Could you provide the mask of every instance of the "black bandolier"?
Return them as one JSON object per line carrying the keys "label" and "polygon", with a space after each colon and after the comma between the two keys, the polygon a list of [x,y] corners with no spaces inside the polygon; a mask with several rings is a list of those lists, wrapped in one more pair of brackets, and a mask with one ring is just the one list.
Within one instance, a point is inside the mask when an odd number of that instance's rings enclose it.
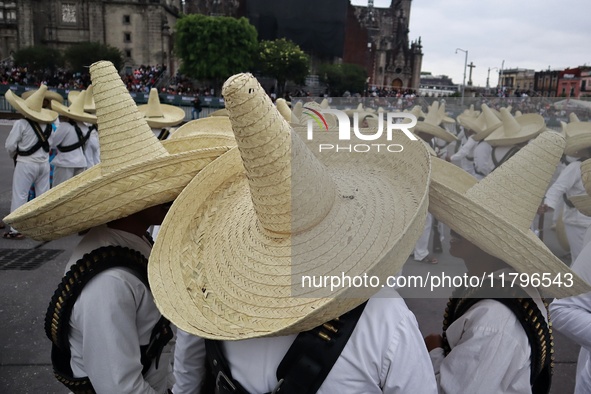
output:
{"label": "black bandolier", "polygon": [[158,136],[157,135],[158,140],[166,140],[170,135],[170,130],[166,128],[162,128]]}
{"label": "black bandolier", "polygon": [[24,151],[17,148],[16,154],[13,158],[16,166],[17,156],[29,156],[41,149],[48,153],[49,153],[50,148],[48,140],[51,135],[52,129],[51,124],[47,124],[44,130],[41,129],[40,125],[36,122],[27,118],[26,120],[34,131],[37,137],[37,142],[30,148]]}
{"label": "black bandolier", "polygon": [[[367,301],[349,312],[339,317],[308,331],[303,332],[298,335],[277,368],[276,375],[278,383],[271,393],[296,394],[312,394],[317,392],[340,355],[352,333],[364,309]],[[249,394],[237,381],[233,379],[229,367],[222,350],[220,341],[205,340],[208,365],[208,372],[204,386],[201,391],[202,394]]]}
{"label": "black bandolier", "polygon": [[[548,303],[543,299],[545,307],[543,314],[531,298],[521,287],[506,287],[498,280],[492,288],[483,287],[465,288],[457,289],[449,300],[444,314],[443,331],[444,352],[446,356],[452,351],[446,337],[446,331],[448,327],[479,301],[483,299],[492,299],[501,303],[512,311],[523,328],[528,338],[531,349],[531,367],[530,382],[533,394],[545,394],[549,392],[554,364],[554,347],[552,331],[548,311]],[[549,318],[547,324],[545,317]]]}
{"label": "black bandolier", "polygon": [[[52,343],[51,357],[55,377],[75,394],[94,394],[95,392],[89,377],[75,378],[70,365],[71,357],[69,339],[70,319],[74,303],[84,287],[90,280],[100,273],[110,268],[123,267],[140,279],[149,290],[149,285],[147,273],[147,260],[142,254],[129,248],[118,246],[107,246],[95,250],[85,255],[73,265],[63,278],[52,298],[45,317],[45,333]],[[142,374],[147,373],[153,361],[157,369],[161,351],[173,336],[169,321],[162,316],[152,330],[149,343],[140,347],[141,361],[143,367]]]}
{"label": "black bandolier", "polygon": [[89,128],[85,136],[82,131],[78,125],[77,122],[70,120],[68,123],[74,127],[76,133],[78,138],[77,142],[71,145],[64,146],[59,144],[57,147],[60,152],[70,152],[75,150],[79,148],[83,148],[88,140],[93,129]]}

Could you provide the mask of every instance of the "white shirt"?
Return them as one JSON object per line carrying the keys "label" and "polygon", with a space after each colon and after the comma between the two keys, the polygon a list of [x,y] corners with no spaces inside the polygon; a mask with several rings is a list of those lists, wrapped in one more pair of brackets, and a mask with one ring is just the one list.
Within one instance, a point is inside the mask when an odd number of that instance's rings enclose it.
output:
{"label": "white shirt", "polygon": [[[172,340],[164,349],[160,357],[158,370],[153,362],[146,375],[142,376],[141,372],[143,367],[140,361],[140,345],[148,344],[152,329],[161,316],[154,303],[152,295],[141,280],[124,268],[113,268],[100,273],[86,285],[74,305],[70,321],[70,347],[72,358],[70,363],[75,377],[89,377],[97,393],[138,393],[163,394],[171,385]],[[133,234],[100,226],[91,230],[74,250],[66,269],[76,262],[82,255],[103,246],[114,245],[125,246],[138,251],[147,258],[152,248],[147,241]]]}
{"label": "white shirt", "polygon": [[476,178],[479,180],[483,179],[483,178],[495,169],[494,165],[492,161],[492,146],[485,141],[481,140],[477,144],[474,148],[473,152],[474,162],[474,169]]}
{"label": "white shirt", "polygon": [[[575,394],[587,394],[591,392],[591,329],[591,292],[580,295],[561,299],[555,299],[550,306],[550,312],[554,328],[581,346],[577,366]],[[587,243],[571,267],[573,271],[588,283],[591,283],[591,243]]]}
{"label": "white shirt", "polygon": [[460,166],[463,169],[472,175],[475,175],[474,170],[474,150],[478,142],[473,139],[472,136],[467,138],[462,133],[461,146],[457,152],[451,156],[450,161],[455,164]]}
{"label": "white shirt", "polygon": [[[560,174],[556,180],[546,192],[545,200],[545,204],[554,209],[558,207],[560,201],[563,201],[563,193],[568,197],[587,193],[583,185],[581,177],[581,161],[575,161],[567,166]],[[565,205],[563,212],[563,220],[566,225],[588,228],[591,224],[591,217],[585,216],[575,208],[571,208]]]}
{"label": "white shirt", "polygon": [[87,142],[84,147],[84,154],[86,158],[87,164],[87,168],[89,168],[100,163],[100,146],[98,132],[95,128],[91,133],[89,138]]}
{"label": "white shirt", "polygon": [[[5,147],[10,157],[12,158],[18,150],[25,151],[33,147],[37,143],[38,139],[37,135],[26,119],[17,119],[14,123],[12,128],[5,142]],[[18,156],[17,161],[21,162],[42,163],[49,162],[49,153],[44,151],[43,148],[39,148],[36,152],[28,156]],[[43,123],[38,123],[43,132],[48,124]]]}
{"label": "white shirt", "polygon": [[[82,147],[80,147],[68,152],[63,152],[59,150],[58,146],[69,146],[78,143],[79,140],[74,127],[68,122],[62,122],[54,133],[49,137],[49,142],[52,149],[57,149],[57,153],[52,162],[54,166],[70,168],[85,168],[87,165],[86,158]],[[78,127],[81,129],[83,135],[86,135],[88,128],[83,122],[77,122]]]}
{"label": "white shirt", "polygon": [[[434,348],[430,354],[439,387],[439,393],[454,394],[467,393],[490,394],[531,393],[530,379],[531,371],[531,364],[530,360],[531,350],[527,335],[514,313],[506,306],[495,300],[484,299],[479,301],[448,327],[446,335],[451,351],[445,358],[443,348]],[[536,289],[524,288],[536,303],[542,314],[546,318],[546,309]]]}
{"label": "white shirt", "polygon": [[[398,393],[402,394],[415,393],[428,394],[437,392],[433,372],[423,339],[414,316],[394,289],[384,288],[375,296],[370,299],[343,351],[318,391],[319,394],[366,393]],[[224,341],[223,345],[232,375],[249,393],[262,393],[272,391],[277,384],[276,369],[297,335],[250,339],[239,341]],[[205,358],[202,339],[180,334],[176,345],[194,358],[183,360],[175,356],[175,373],[176,383],[173,392],[177,394],[198,393],[202,371],[197,371],[196,367],[204,362],[198,358]],[[186,373],[193,370],[198,373]]]}

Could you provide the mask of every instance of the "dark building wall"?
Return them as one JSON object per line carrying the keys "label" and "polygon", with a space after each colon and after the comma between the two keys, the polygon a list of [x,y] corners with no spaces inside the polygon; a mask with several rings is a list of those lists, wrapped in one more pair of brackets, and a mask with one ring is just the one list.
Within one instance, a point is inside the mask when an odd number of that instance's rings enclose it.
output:
{"label": "dark building wall", "polygon": [[358,19],[355,14],[353,6],[349,4],[347,12],[346,30],[344,48],[343,62],[359,65],[367,69],[369,75],[369,66],[371,63],[368,52],[368,30],[361,26]]}

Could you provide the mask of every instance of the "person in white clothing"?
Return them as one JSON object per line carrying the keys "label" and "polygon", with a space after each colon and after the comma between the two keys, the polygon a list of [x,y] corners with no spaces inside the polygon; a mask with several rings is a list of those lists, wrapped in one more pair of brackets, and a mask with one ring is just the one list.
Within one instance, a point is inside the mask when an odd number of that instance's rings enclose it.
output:
{"label": "person in white clothing", "polygon": [[[197,173],[229,148],[194,149],[187,144],[188,149],[176,144],[176,153],[169,153],[153,134],[138,110],[126,87],[112,63],[103,61],[91,65],[90,73],[97,95],[98,119],[104,143],[101,162],[95,169],[71,178],[59,185],[60,193],[45,193],[3,219],[33,239],[50,240],[90,229],[75,249],[66,268],[66,274],[51,303],[46,319],[46,333],[52,341],[52,363],[59,380],[73,392],[120,393],[166,394],[172,386],[172,329],[155,305],[147,277],[147,262],[152,245],[146,229],[162,222],[173,200]],[[94,272],[91,281],[86,277]]]}
{"label": "person in white clothing", "polygon": [[546,193],[545,198],[539,209],[539,214],[560,208],[560,203],[564,202],[563,212],[562,216],[566,234],[570,248],[571,262],[576,260],[584,245],[585,234],[591,225],[591,218],[581,213],[568,199],[573,196],[585,194],[581,176],[581,162],[591,156],[591,122],[577,122],[568,124],[566,144],[564,154],[578,158],[578,160],[571,163],[565,167]]}
{"label": "person in white clothing", "polygon": [[[9,155],[15,162],[12,185],[11,213],[27,202],[31,187],[34,183],[37,197],[49,189],[50,166],[49,161],[49,151],[50,147],[48,141],[52,132],[51,123],[58,117],[58,113],[42,107],[44,97],[47,87],[43,84],[39,89],[24,100],[8,90],[5,96],[7,100],[25,119],[16,120],[5,142],[5,147]],[[4,233],[2,238],[9,239],[21,239],[25,237],[13,228]]]}
{"label": "person in white clothing", "polygon": [[61,115],[67,118],[50,137],[49,142],[52,149],[56,149],[57,153],[52,162],[55,167],[54,172],[53,187],[54,187],[79,174],[87,168],[88,164],[84,152],[85,146],[90,138],[91,132],[85,122],[92,123],[96,123],[96,116],[88,113],[84,111],[84,104],[87,91],[83,91],[74,98],[69,108],[56,101],[52,102],[52,108]]}
{"label": "person in white clothing", "polygon": [[[554,300],[550,305],[550,311],[552,316],[554,328],[581,346],[577,363],[575,394],[582,394],[591,392],[591,339],[588,328],[591,321],[591,292],[575,296]],[[588,193],[591,189],[591,160],[587,160],[581,164],[583,183],[587,192],[577,196],[570,197],[569,199],[581,213],[587,216],[591,216],[591,198]],[[571,265],[572,270],[588,283],[591,283],[591,266],[588,261],[591,254],[591,243],[589,243],[589,231],[588,229],[584,246],[578,257]]]}
{"label": "person in white clothing", "polygon": [[548,393],[551,385],[553,343],[546,304],[537,288],[530,286],[530,281],[511,281],[517,275],[556,277],[568,279],[570,286],[543,285],[546,292],[557,297],[570,296],[591,290],[590,286],[565,266],[529,228],[537,207],[536,203],[543,195],[564,149],[565,142],[563,137],[553,132],[544,132],[488,176],[485,181],[480,182],[454,165],[436,159],[432,160],[433,172],[429,196],[429,210],[451,228],[450,255],[463,259],[469,276],[484,279],[479,283],[472,282],[454,292],[444,315],[444,334],[431,334],[424,339],[430,353],[440,393],[473,393],[486,394],[509,393]]}
{"label": "person in white clothing", "polygon": [[[87,126],[90,133],[88,139],[84,145],[84,153],[87,164],[87,169],[92,167],[100,162],[100,145],[96,120],[93,122],[85,122],[86,127]],[[83,109],[85,113],[92,114],[96,114],[96,107],[93,96],[93,87],[91,83],[85,91],[84,104]],[[81,92],[77,91],[70,91],[68,99],[72,104],[76,97]]]}
{"label": "person in white clothing", "polygon": [[[284,393],[436,393],[435,381],[415,318],[393,288],[355,288],[345,285],[336,290],[322,287],[308,288],[302,275],[342,274],[353,275],[369,272],[382,280],[399,272],[420,233],[426,214],[418,201],[426,197],[429,155],[422,143],[408,144],[402,154],[346,155],[326,161],[315,155],[284,119],[256,79],[251,74],[240,74],[229,78],[224,84],[223,94],[238,147],[211,164],[193,180],[175,201],[162,227],[149,263],[149,273],[157,305],[184,333],[179,331],[174,366],[176,383],[173,389],[174,394],[197,393],[209,376],[211,384],[204,392],[262,393],[274,391]],[[318,135],[318,143],[332,141],[333,133]],[[376,194],[362,184],[383,189],[383,193]],[[382,160],[379,167],[373,161],[376,155]],[[206,360],[213,373],[204,370]],[[394,141],[403,141],[403,136],[393,136]],[[359,221],[360,227],[349,223]]]}

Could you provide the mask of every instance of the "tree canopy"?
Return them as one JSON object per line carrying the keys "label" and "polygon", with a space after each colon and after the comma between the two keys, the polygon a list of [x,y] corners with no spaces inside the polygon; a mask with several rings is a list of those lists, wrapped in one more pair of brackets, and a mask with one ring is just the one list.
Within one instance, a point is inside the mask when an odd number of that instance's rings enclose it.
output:
{"label": "tree canopy", "polygon": [[262,74],[277,79],[280,94],[282,93],[287,80],[293,81],[299,84],[303,84],[305,79],[309,72],[309,56],[303,52],[297,44],[285,38],[281,38],[273,41],[261,41],[259,51],[259,64]]}
{"label": "tree canopy", "polygon": [[207,16],[199,14],[183,15],[175,24],[175,53],[182,61],[180,72],[189,77],[201,80],[206,79],[213,80],[217,82],[227,78],[234,74],[247,71],[251,68],[256,57],[258,48],[257,31],[246,18],[235,19],[230,17],[215,16]]}
{"label": "tree canopy", "polygon": [[84,43],[75,44],[67,48],[64,54],[64,58],[69,65],[72,71],[77,72],[88,72],[87,67],[96,62],[102,60],[106,60],[112,62],[116,69],[120,69],[123,64],[123,56],[120,50],[114,47],[96,42],[82,42]]}
{"label": "tree canopy", "polygon": [[17,51],[14,54],[14,61],[15,65],[20,66],[27,67],[32,73],[41,72],[48,70],[52,71],[63,65],[63,55],[56,49],[43,46],[30,46]]}
{"label": "tree canopy", "polygon": [[361,93],[366,89],[367,72],[363,67],[353,64],[344,63],[342,64],[324,64],[319,67],[319,72],[320,80],[328,85],[331,96],[341,96],[345,91],[349,91],[351,93]]}

